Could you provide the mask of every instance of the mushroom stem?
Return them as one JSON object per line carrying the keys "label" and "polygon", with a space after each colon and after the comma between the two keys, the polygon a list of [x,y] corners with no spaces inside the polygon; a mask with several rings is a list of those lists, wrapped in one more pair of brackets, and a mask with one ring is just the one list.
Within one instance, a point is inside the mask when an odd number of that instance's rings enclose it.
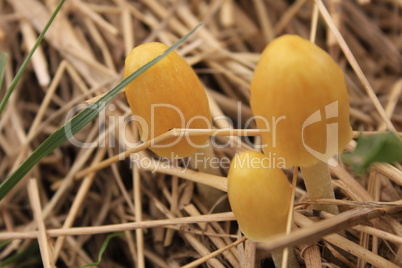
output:
{"label": "mushroom stem", "polygon": [[209,144],[207,144],[198,150],[195,154],[191,156],[191,165],[195,168],[202,172],[219,176],[221,176],[220,166],[219,163],[218,163],[214,161],[216,157],[210,142],[207,143]]}
{"label": "mushroom stem", "polygon": [[[212,147],[210,142],[208,145],[198,150],[191,158],[191,165],[196,169],[204,173],[220,176],[222,175],[220,169],[220,164],[214,161],[215,155]],[[222,191],[200,183],[197,183],[196,186],[199,194],[201,198],[205,201],[208,208],[210,209],[224,194]]]}
{"label": "mushroom stem", "polygon": [[[286,267],[291,268],[299,268],[299,263],[298,265],[297,259],[292,248],[289,248],[288,254],[287,263]],[[274,262],[276,268],[281,268],[282,266],[282,259],[283,251],[282,249],[280,250],[275,250],[271,252],[271,255]]]}
{"label": "mushroom stem", "polygon": [[[334,191],[332,185],[328,164],[320,161],[318,163],[312,166],[306,167],[300,167],[308,194],[311,199],[335,199]],[[339,213],[338,207],[335,205],[313,205],[314,209],[322,210],[335,215]]]}
{"label": "mushroom stem", "polygon": [[245,242],[245,246],[244,263],[242,264],[242,268],[243,267],[255,268],[259,266],[257,265],[256,264],[256,242],[254,242],[250,240],[246,240]]}

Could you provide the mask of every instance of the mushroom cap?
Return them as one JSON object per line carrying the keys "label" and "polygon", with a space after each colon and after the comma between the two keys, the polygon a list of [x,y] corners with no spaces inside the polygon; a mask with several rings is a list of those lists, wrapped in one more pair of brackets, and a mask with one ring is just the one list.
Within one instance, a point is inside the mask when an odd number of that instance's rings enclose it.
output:
{"label": "mushroom cap", "polygon": [[341,152],[352,138],[352,130],[349,119],[349,100],[344,76],[342,71],[327,53],[314,44],[296,35],[284,35],[272,41],[264,50],[256,67],[251,86],[250,104],[259,129],[267,129],[267,133],[262,133],[262,142],[267,146],[262,149],[266,154],[270,152],[276,157],[284,159],[285,167],[298,166],[310,166],[315,164],[319,161],[326,161],[332,156]]}
{"label": "mushroom cap", "polygon": [[[200,81],[194,71],[183,58],[174,51],[173,51],[131,82],[125,89],[126,96],[140,133],[141,139],[145,142],[166,132],[174,128],[185,128],[200,129],[211,128],[211,116],[207,96]],[[198,150],[197,146],[204,146],[209,137],[204,136],[192,137],[184,135],[176,138],[172,138],[157,144],[149,148],[162,157],[185,157],[194,153]],[[162,43],[152,42],[135,47],[126,58],[125,64],[124,77],[126,77],[147,63],[163,53],[168,47]]]}
{"label": "mushroom cap", "polygon": [[285,232],[291,197],[291,187],[286,176],[281,169],[268,168],[269,164],[269,159],[261,153],[248,151],[237,154],[232,160],[228,176],[228,196],[231,208],[244,235],[249,239],[256,242],[260,242],[265,241],[275,235]]}

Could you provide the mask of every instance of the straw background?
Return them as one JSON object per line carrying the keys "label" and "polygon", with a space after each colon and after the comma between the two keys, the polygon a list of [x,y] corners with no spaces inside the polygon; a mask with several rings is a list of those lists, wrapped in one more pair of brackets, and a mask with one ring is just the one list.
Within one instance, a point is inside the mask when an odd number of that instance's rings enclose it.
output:
{"label": "straw background", "polygon": [[[227,170],[222,168],[222,176],[215,176],[174,166],[159,168],[154,174],[150,171],[155,167],[131,169],[129,158],[104,167],[97,165],[102,161],[117,155],[138,139],[134,122],[124,123],[109,118],[128,118],[131,112],[123,93],[118,95],[106,109],[104,115],[90,123],[74,137],[78,140],[99,145],[92,148],[79,148],[68,142],[43,159],[0,203],[0,240],[13,239],[0,249],[0,261],[20,253],[26,254],[4,267],[79,267],[97,260],[99,251],[108,234],[119,231],[124,232],[111,240],[98,267],[183,267],[249,267],[255,255],[257,267],[273,267],[269,252],[292,245],[301,267],[402,267],[401,187],[402,183],[402,166],[398,164],[375,164],[365,175],[357,175],[344,164],[331,169],[337,200],[308,200],[300,174],[298,178],[295,199],[295,227],[290,234],[281,236],[269,243],[253,246],[242,238],[231,212],[211,213],[194,189],[194,182],[203,182],[225,191]],[[133,47],[146,42],[156,41],[171,45],[200,23],[205,24],[177,50],[198,73],[210,99],[212,116],[227,116],[233,120],[235,128],[240,128],[252,116],[249,104],[249,85],[261,51],[275,37],[286,33],[297,34],[309,40],[315,1],[305,0],[210,0],[142,0],[67,0],[34,56],[0,118],[0,181],[12,172],[52,133],[65,123],[66,116],[72,108],[105,93],[121,81],[125,57]],[[398,132],[402,131],[402,107],[401,102],[402,80],[402,2],[397,0],[323,0],[330,17],[319,16],[316,31],[316,43],[330,54],[345,73],[350,97],[351,121],[356,136],[361,129],[367,134],[382,132],[393,128]],[[54,0],[0,0],[0,50],[9,54],[1,97],[59,1]],[[218,141],[223,144],[230,141],[235,146],[215,149],[215,156],[232,158],[235,153],[249,148],[242,137],[219,136]],[[315,202],[337,203],[343,213],[335,217],[310,210],[307,206]],[[159,160],[147,149],[139,153],[142,158]],[[231,128],[227,121],[214,121],[215,128]],[[341,43],[330,27],[337,28],[346,43]],[[257,132],[249,131],[255,143],[260,142]],[[356,144],[354,139],[345,150],[353,150]],[[128,141],[122,144],[119,134],[124,133]],[[241,102],[241,121],[236,112]],[[285,170],[291,180],[293,170]],[[347,233],[345,238],[338,233],[343,230]],[[89,167],[100,170],[84,172]],[[100,125],[104,126],[105,132],[99,132]]]}

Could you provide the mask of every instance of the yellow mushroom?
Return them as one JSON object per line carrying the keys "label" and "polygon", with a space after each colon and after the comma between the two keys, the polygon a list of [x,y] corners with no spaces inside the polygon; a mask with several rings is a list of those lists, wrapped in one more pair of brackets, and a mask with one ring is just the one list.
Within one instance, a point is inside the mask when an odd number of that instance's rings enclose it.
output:
{"label": "yellow mushroom", "polygon": [[[193,70],[183,58],[173,51],[164,58],[131,82],[125,89],[126,96],[140,132],[141,140],[147,141],[164,133],[174,128],[192,128],[203,129],[211,127],[211,118],[208,101],[206,94],[201,83]],[[152,146],[149,148],[162,157],[185,157],[193,154],[208,140],[207,136],[192,137],[186,136],[182,136],[177,138],[172,138],[161,143]],[[162,43],[153,42],[141,45],[133,49],[126,59],[125,64],[124,76],[126,77],[151,60],[163,53],[168,47]]]}
{"label": "yellow mushroom", "polygon": [[291,186],[286,176],[281,169],[269,168],[269,162],[265,155],[256,152],[248,151],[237,154],[232,160],[228,176],[228,196],[231,208],[235,216],[242,231],[247,238],[255,242],[263,242],[275,235],[286,232],[286,225],[291,198]]}
{"label": "yellow mushroom", "polygon": [[[251,86],[250,104],[256,119],[258,128],[268,130],[261,135],[264,146],[263,150],[265,154],[272,153],[275,157],[283,159],[286,167],[301,166],[304,179],[310,198],[334,198],[333,191],[326,161],[336,154],[340,153],[352,138],[352,130],[349,119],[349,108],[348,95],[344,76],[341,70],[327,53],[314,44],[296,35],[284,35],[271,42],[263,52],[255,70]],[[319,207],[333,213],[337,213],[337,208],[329,209],[325,207]]]}

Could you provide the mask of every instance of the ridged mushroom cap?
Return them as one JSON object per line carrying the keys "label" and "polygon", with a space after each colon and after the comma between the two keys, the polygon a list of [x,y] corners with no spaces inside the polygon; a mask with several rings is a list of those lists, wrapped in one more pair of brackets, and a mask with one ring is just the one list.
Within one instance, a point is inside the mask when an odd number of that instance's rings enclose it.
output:
{"label": "ridged mushroom cap", "polygon": [[352,138],[352,129],[350,125],[348,95],[343,72],[329,55],[323,50],[314,44],[296,35],[284,35],[274,40],[266,47],[261,56],[255,71],[251,86],[250,104],[259,129],[266,129],[270,131],[262,134],[262,141],[268,147],[262,148],[265,154],[271,153],[275,157],[284,159],[286,167],[296,166],[310,166],[320,161],[326,161],[332,156],[341,152]]}
{"label": "ridged mushroom cap", "polygon": [[[164,58],[131,82],[125,89],[126,96],[132,112],[136,117],[136,122],[140,132],[141,139],[145,141],[158,136],[174,128],[191,128],[195,129],[199,128],[203,129],[211,127],[211,117],[208,100],[206,94],[200,81],[194,71],[182,57],[173,51]],[[149,148],[160,156],[165,157],[186,157],[198,151],[196,147],[205,144],[208,139],[206,136],[192,137],[183,136],[178,138],[173,138]],[[168,47],[162,43],[152,42],[135,47],[127,57],[125,63],[124,77],[126,77],[137,70],[142,66],[163,53]]]}

